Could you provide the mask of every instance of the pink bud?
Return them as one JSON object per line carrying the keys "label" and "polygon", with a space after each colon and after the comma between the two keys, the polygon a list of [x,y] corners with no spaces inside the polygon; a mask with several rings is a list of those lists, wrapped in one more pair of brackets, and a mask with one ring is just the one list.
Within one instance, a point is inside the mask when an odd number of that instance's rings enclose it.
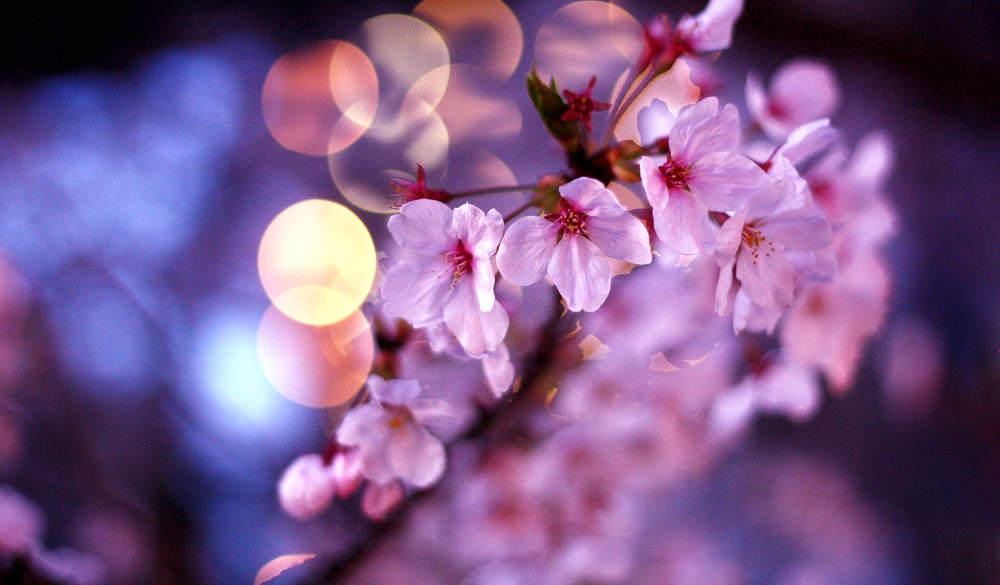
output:
{"label": "pink bud", "polygon": [[337,488],[337,477],[333,466],[325,465],[320,454],[307,454],[299,457],[288,466],[278,483],[278,495],[282,508],[290,515],[302,521],[320,513],[328,507]]}

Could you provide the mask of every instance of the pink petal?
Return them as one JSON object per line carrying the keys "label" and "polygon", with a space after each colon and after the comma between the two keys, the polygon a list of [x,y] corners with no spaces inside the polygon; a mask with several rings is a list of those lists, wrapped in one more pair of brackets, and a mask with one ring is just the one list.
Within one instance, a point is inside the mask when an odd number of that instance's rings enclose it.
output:
{"label": "pink petal", "polygon": [[509,389],[513,383],[515,375],[514,367],[510,359],[510,354],[506,344],[501,343],[494,354],[488,354],[483,357],[482,362],[482,367],[484,375],[494,395],[498,398]]}
{"label": "pink petal", "polygon": [[442,311],[450,293],[449,287],[452,281],[451,269],[440,255],[414,252],[404,256],[404,260],[389,269],[385,276],[381,290],[384,305],[383,310],[388,317],[407,319],[414,327],[426,327],[442,320]]}
{"label": "pink petal", "polygon": [[770,90],[770,99],[784,110],[793,127],[808,122],[828,117],[834,113],[839,101],[839,91],[837,81],[830,67],[823,63],[810,60],[796,60],[784,65],[777,71],[772,79]]}
{"label": "pink petal", "polygon": [[371,375],[367,382],[368,388],[373,398],[378,402],[391,404],[399,406],[407,406],[413,403],[421,393],[420,383],[416,380],[408,379],[395,379],[387,381],[377,375]]}
{"label": "pink petal", "polygon": [[398,244],[409,249],[443,254],[454,246],[455,239],[449,230],[452,218],[452,210],[442,202],[428,199],[421,199],[404,204],[400,209],[400,214],[389,218],[388,225],[389,230]]}
{"label": "pink petal", "polygon": [[733,294],[734,280],[735,257],[732,257],[722,265],[716,288],[716,295],[714,308],[718,315],[723,316],[727,312],[732,301]]}
{"label": "pink petal", "polygon": [[453,295],[444,309],[444,321],[468,354],[477,357],[487,352],[494,351],[504,339],[509,323],[509,319],[506,312],[499,303],[494,303],[493,308],[488,312],[481,311],[470,281],[464,279],[455,286]]}
{"label": "pink petal", "polygon": [[765,309],[781,310],[791,305],[794,286],[794,270],[779,247],[774,251],[766,251],[762,245],[758,257],[753,258],[745,247],[738,252],[735,275],[741,284],[742,289],[753,302]]}
{"label": "pink petal", "polygon": [[885,134],[879,131],[874,131],[862,137],[856,145],[845,173],[870,191],[881,191],[885,180],[891,171],[894,163],[895,156],[894,149],[890,140]]}
{"label": "pink petal", "polygon": [[389,443],[389,460],[396,476],[409,484],[419,488],[424,488],[438,480],[445,470],[446,456],[443,443],[420,424],[410,423],[392,433]]}
{"label": "pink petal", "polygon": [[740,138],[738,112],[733,104],[728,104],[718,113],[718,100],[714,97],[709,97],[693,105],[687,106],[681,110],[677,121],[670,134],[670,149],[672,157],[690,164],[707,155],[718,152],[733,152],[738,149]]}
{"label": "pink petal", "polygon": [[714,247],[717,228],[708,217],[708,208],[682,189],[670,189],[670,196],[663,207],[653,206],[654,227],[657,237],[675,252],[682,254],[712,253]]}
{"label": "pink petal", "polygon": [[816,250],[829,245],[833,239],[832,229],[828,221],[820,214],[819,210],[810,206],[763,219],[757,224],[761,230],[768,238],[778,242],[788,251],[802,252]]}
{"label": "pink petal", "polygon": [[465,243],[466,248],[474,254],[488,259],[494,254],[503,234],[503,225],[502,216],[494,208],[487,214],[471,204],[467,203],[455,209],[452,215],[451,230],[455,237]]}
{"label": "pink petal", "polygon": [[591,312],[599,308],[609,294],[610,288],[611,271],[607,258],[593,242],[582,236],[569,236],[558,242],[548,267],[548,273],[565,301],[569,310],[576,312],[581,310]]}
{"label": "pink petal", "polygon": [[617,197],[598,180],[586,177],[580,177],[558,188],[561,196],[572,203],[577,210],[588,216],[616,216],[627,210],[618,200]]}
{"label": "pink petal", "polygon": [[640,109],[637,115],[637,122],[642,144],[648,145],[662,138],[667,137],[676,122],[676,118],[662,99],[654,98],[649,105]]}
{"label": "pink petal", "polygon": [[666,204],[668,197],[668,189],[663,175],[654,161],[649,157],[642,157],[639,164],[641,181],[648,201],[653,208],[660,207]]}
{"label": "pink petal", "polygon": [[615,217],[588,217],[587,222],[587,237],[608,257],[626,261],[633,264],[642,265],[650,263],[652,259],[649,237],[649,233],[641,221],[630,213],[624,212]]}
{"label": "pink petal", "polygon": [[472,276],[476,297],[481,311],[488,311],[492,309],[495,301],[494,284],[495,286],[495,273],[492,264],[488,258],[475,257],[472,264],[473,271]]}
{"label": "pink petal", "polygon": [[401,483],[396,479],[383,484],[377,483],[369,483],[366,487],[361,500],[362,511],[370,518],[377,521],[382,521],[400,504],[405,496],[405,491]]}
{"label": "pink petal", "polygon": [[730,46],[734,26],[743,9],[743,0],[710,0],[705,9],[695,17],[685,16],[678,25],[678,32],[692,51],[699,52],[708,52],[724,50]]}
{"label": "pink petal", "polygon": [[526,286],[538,281],[543,277],[557,242],[557,226],[552,222],[541,217],[534,216],[519,219],[509,226],[497,252],[497,265],[502,276],[517,285]]}
{"label": "pink petal", "polygon": [[783,310],[766,309],[756,304],[740,289],[733,298],[733,324],[734,334],[746,330],[757,332],[765,332],[770,335],[773,331],[784,312]]}
{"label": "pink petal", "polygon": [[753,119],[759,122],[763,119],[769,117],[767,110],[767,94],[759,78],[755,74],[749,73],[745,86],[745,97],[747,108]]}
{"label": "pink petal", "polygon": [[793,165],[799,164],[816,155],[833,144],[837,139],[840,133],[829,125],[829,119],[824,118],[798,127],[789,134],[785,144],[778,149],[776,156],[783,156]]}
{"label": "pink petal", "polygon": [[765,171],[748,158],[739,154],[719,152],[698,159],[691,167],[690,191],[693,196],[706,205],[708,209],[716,211],[735,211],[744,205],[753,194],[772,181]]}

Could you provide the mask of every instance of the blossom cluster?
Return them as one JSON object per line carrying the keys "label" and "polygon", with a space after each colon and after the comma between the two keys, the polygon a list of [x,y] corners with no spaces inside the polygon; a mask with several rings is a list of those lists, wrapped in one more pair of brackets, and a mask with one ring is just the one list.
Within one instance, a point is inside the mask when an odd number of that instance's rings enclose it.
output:
{"label": "blossom cluster", "polygon": [[[882,191],[892,164],[892,146],[883,134],[863,136],[852,152],[830,121],[839,102],[839,88],[830,67],[808,59],[787,63],[766,87],[754,74],[747,79],[743,122],[738,107],[706,94],[676,110],[646,90],[682,61],[710,67],[701,55],[728,48],[742,1],[711,0],[703,12],[672,25],[666,17],[656,18],[642,30],[643,50],[608,103],[595,99],[595,77],[579,91],[560,91],[531,72],[528,91],[545,127],[566,151],[566,167],[525,188],[530,197],[510,213],[456,202],[463,194],[428,188],[423,167],[414,181],[395,181],[401,204],[387,226],[395,244],[371,309],[380,328],[380,356],[365,398],[345,414],[325,454],[305,455],[290,466],[278,486],[283,506],[300,519],[322,512],[335,495],[348,497],[365,484],[361,507],[373,519],[383,519],[411,492],[438,483],[447,468],[446,445],[486,416],[525,416],[518,424],[538,443],[536,449],[506,448],[485,455],[473,465],[472,482],[452,489],[463,519],[449,531],[477,582],[616,582],[628,577],[642,517],[629,502],[705,466],[743,431],[758,412],[807,421],[821,405],[822,379],[834,393],[850,388],[866,341],[880,329],[888,301],[889,275],[880,248],[894,231],[894,216]],[[615,129],[629,110],[635,114],[640,141],[615,140]],[[540,423],[530,411],[513,408],[516,399],[553,414]],[[591,137],[600,112],[607,112],[607,133],[601,142]],[[547,367],[550,375],[542,385],[531,377]],[[595,564],[597,558],[619,558],[620,564]]]}

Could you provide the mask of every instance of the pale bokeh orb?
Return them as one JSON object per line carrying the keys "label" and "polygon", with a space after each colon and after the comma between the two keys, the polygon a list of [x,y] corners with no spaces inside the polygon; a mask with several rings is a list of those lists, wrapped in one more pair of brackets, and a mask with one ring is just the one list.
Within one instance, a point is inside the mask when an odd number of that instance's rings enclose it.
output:
{"label": "pale bokeh orb", "polygon": [[272,221],[262,237],[258,257],[258,269],[263,286],[272,303],[291,319],[310,325],[324,325],[341,321],[360,307],[370,292],[376,272],[376,250],[367,228],[355,214],[345,207],[330,201],[314,199],[294,204],[283,211]]}
{"label": "pale bokeh orb", "polygon": [[328,408],[350,401],[364,385],[371,370],[375,352],[374,337],[370,325],[359,310],[340,322],[323,326],[313,326],[294,321],[272,306],[265,314],[258,330],[257,345],[258,355],[265,377],[283,396],[301,405],[314,408]]}

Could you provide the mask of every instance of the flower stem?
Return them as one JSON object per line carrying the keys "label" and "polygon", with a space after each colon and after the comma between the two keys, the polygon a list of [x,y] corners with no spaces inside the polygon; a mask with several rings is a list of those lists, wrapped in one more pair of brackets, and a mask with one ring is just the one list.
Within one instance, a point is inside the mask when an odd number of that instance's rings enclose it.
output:
{"label": "flower stem", "polygon": [[525,211],[535,206],[535,202],[533,199],[526,202],[514,210],[503,217],[504,223],[506,223],[513,219]]}
{"label": "flower stem", "polygon": [[538,184],[527,184],[523,185],[517,185],[489,187],[456,192],[448,192],[452,198],[463,198],[489,194],[533,191],[538,188]]}

